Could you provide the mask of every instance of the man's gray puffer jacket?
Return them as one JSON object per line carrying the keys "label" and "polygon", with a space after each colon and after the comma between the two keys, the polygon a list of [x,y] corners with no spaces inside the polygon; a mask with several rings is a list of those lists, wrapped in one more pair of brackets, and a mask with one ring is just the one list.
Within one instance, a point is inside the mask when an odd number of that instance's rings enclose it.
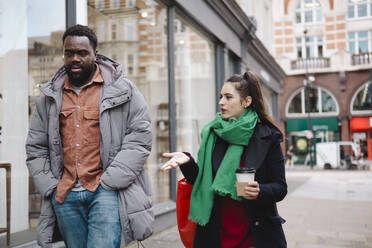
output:
{"label": "man's gray puffer jacket", "polygon": [[[126,244],[134,240],[143,240],[152,234],[153,230],[152,226],[154,219],[150,185],[148,177],[144,167],[145,161],[150,153],[152,141],[151,125],[145,100],[133,83],[124,77],[120,65],[102,55],[98,55],[96,61],[100,68],[104,83],[101,89],[100,98],[100,127],[101,137],[100,154],[104,172],[101,178],[101,186],[108,190],[117,190],[119,198],[119,211],[124,240]],[[38,227],[38,244],[44,247],[51,247],[52,242],[56,241],[53,237],[57,224],[50,197],[52,192],[56,187],[62,175],[63,169],[63,152],[59,128],[59,115],[62,103],[62,91],[66,73],[62,66],[49,82],[41,85],[40,89],[42,93],[36,103],[36,108],[32,118],[26,143],[27,165],[36,186],[43,198]]]}

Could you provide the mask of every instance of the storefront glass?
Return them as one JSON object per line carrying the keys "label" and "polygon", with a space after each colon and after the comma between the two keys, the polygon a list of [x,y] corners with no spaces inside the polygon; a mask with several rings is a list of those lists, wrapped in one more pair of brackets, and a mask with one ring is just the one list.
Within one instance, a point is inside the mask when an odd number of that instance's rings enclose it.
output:
{"label": "storefront glass", "polygon": [[[40,94],[39,85],[48,81],[59,68],[63,65],[62,54],[63,54],[62,47],[62,37],[65,30],[65,1],[61,0],[50,2],[39,0],[37,1],[28,1],[28,72],[29,116],[30,118],[34,109],[34,105],[37,98]],[[41,198],[35,187],[31,176],[30,175],[29,194],[29,207],[30,227],[36,227],[38,218],[40,211]],[[40,16],[40,9],[44,9],[45,16]],[[45,22],[45,17],[49,22]]]}
{"label": "storefront glass", "polygon": [[[311,114],[325,114],[327,115],[332,114],[336,115],[338,111],[338,107],[335,98],[331,93],[326,90],[319,87],[310,88],[307,95],[305,87],[301,89],[290,98],[289,103],[287,109],[287,114],[290,118],[290,116],[294,116],[298,117],[302,114],[305,118],[308,109]],[[307,107],[309,103],[309,108]],[[308,94],[308,98],[306,98]]]}
{"label": "storefront glass", "polygon": [[[293,144],[294,150],[294,154],[293,158],[294,164],[303,164],[308,165],[311,163],[310,156],[310,150],[311,152],[313,161],[316,161],[316,143],[337,141],[339,139],[338,134],[339,131],[338,126],[338,121],[336,117],[324,117],[322,118],[310,118],[310,120],[307,118],[292,118],[287,120],[286,127],[287,134],[288,140],[288,147]],[[309,136],[309,132],[310,128],[312,131],[312,137]],[[311,123],[311,128],[307,127]]]}
{"label": "storefront glass", "polygon": [[354,98],[354,100],[352,104],[352,111],[367,111],[367,112],[372,110],[372,81],[365,83],[358,91]]}
{"label": "storefront glass", "polygon": [[[61,36],[65,28],[65,0],[50,1],[34,0],[15,0],[13,1],[0,1],[0,128],[0,161],[11,163],[11,177],[6,179],[4,170],[0,169],[0,227],[5,227],[7,223],[6,208],[6,201],[11,199],[11,213],[10,217],[11,233],[17,233],[19,239],[23,239],[31,234],[26,234],[35,229],[40,211],[40,196],[35,187],[25,164],[26,159],[24,149],[30,115],[34,107],[35,98],[40,94],[38,88],[39,84],[46,82],[50,77],[62,64],[62,45]],[[11,186],[11,197],[7,200],[6,193],[6,182],[10,179]],[[7,247],[4,232],[0,236],[0,247]]]}
{"label": "storefront glass", "polygon": [[177,150],[190,152],[196,158],[198,149],[200,144],[200,133],[203,126],[214,118],[216,112],[215,105],[216,100],[215,95],[215,77],[214,68],[215,64],[214,55],[214,45],[208,39],[198,32],[180,18],[178,16],[175,21],[175,51],[175,71],[176,89],[177,127]]}
{"label": "storefront glass", "polygon": [[153,127],[153,148],[146,165],[151,180],[154,200],[155,203],[165,201],[169,199],[169,172],[164,172],[159,169],[164,160],[161,156],[162,153],[169,151],[169,129],[168,112],[167,39],[166,31],[167,23],[167,8],[154,0],[118,1],[88,0],[88,26],[92,28],[96,33],[98,38],[98,52],[115,60],[123,65],[124,74],[132,81],[134,82],[144,96],[148,104]]}

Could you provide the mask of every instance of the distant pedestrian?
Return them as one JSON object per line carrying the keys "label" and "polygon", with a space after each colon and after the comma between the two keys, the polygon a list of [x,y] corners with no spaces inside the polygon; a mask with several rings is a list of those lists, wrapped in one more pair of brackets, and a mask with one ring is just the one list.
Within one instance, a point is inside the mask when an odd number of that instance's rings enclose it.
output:
{"label": "distant pedestrian", "polygon": [[86,26],[76,25],[67,29],[63,36],[63,46],[64,66],[57,71],[50,81],[40,86],[41,94],[36,103],[36,108],[31,121],[26,146],[28,168],[43,199],[38,227],[38,244],[43,247],[52,247],[57,225],[67,248],[120,248],[122,233],[126,243],[136,240],[142,240],[152,234],[153,211],[149,183],[144,167],[145,161],[150,152],[152,138],[150,121],[147,106],[143,97],[133,83],[124,77],[121,65],[102,55],[97,55],[97,39],[95,33]]}
{"label": "distant pedestrian", "polygon": [[[167,153],[163,155],[171,159],[162,166],[163,170],[179,167],[189,183],[193,184],[190,206],[190,213],[189,218],[197,223],[196,231],[194,239],[194,248],[203,248],[207,247],[220,248],[238,247],[243,248],[253,247],[262,248],[286,247],[286,241],[282,226],[285,221],[278,214],[276,203],[284,198],[287,192],[287,186],[285,177],[284,158],[281,148],[282,134],[270,118],[266,110],[257,76],[251,72],[247,72],[242,75],[235,75],[227,79],[222,88],[219,103],[221,110],[211,122],[204,126],[201,133],[202,139],[197,163],[190,154],[181,152]],[[240,167],[248,167],[256,169],[255,181],[248,183],[244,189],[244,197],[237,196],[235,170]]]}
{"label": "distant pedestrian", "polygon": [[293,145],[290,145],[290,146],[287,151],[286,154],[286,165],[290,167],[291,168],[295,167],[294,166],[293,156],[294,154],[294,149]]}

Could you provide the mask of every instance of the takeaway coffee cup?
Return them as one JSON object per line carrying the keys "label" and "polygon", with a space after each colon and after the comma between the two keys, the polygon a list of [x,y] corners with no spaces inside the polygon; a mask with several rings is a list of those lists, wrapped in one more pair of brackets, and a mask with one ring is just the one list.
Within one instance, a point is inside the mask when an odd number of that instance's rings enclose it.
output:
{"label": "takeaway coffee cup", "polygon": [[255,174],[255,170],[256,169],[243,167],[244,168],[239,168],[235,170],[237,180],[236,184],[237,194],[239,196],[243,196],[244,194],[244,188],[247,184],[249,182],[253,182],[254,180]]}

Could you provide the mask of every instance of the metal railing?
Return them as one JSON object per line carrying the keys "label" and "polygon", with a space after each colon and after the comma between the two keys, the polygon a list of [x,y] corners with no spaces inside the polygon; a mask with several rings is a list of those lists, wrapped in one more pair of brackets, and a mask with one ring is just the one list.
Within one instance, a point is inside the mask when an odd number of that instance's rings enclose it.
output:
{"label": "metal railing", "polygon": [[6,171],[6,227],[4,228],[0,228],[0,233],[2,233],[6,232],[6,242],[8,247],[10,244],[10,229],[11,205],[11,165],[10,163],[6,163],[0,162],[0,169],[5,169]]}
{"label": "metal railing", "polygon": [[365,52],[367,53],[353,54],[352,57],[352,65],[358,65],[371,64],[372,62],[372,52]]}
{"label": "metal railing", "polygon": [[300,58],[291,62],[291,68],[292,70],[309,69],[309,70],[314,69],[329,68],[330,66],[330,60],[329,58],[319,57],[315,57],[313,58]]}

